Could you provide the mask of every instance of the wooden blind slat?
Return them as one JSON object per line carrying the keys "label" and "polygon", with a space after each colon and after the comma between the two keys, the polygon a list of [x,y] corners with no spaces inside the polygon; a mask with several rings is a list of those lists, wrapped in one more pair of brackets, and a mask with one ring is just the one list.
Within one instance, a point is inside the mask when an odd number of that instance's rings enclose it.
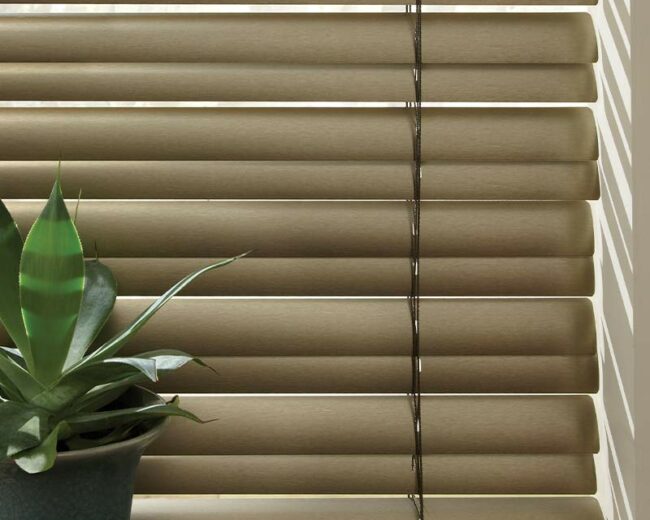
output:
{"label": "wooden blind slat", "polygon": [[[409,356],[410,347],[408,306],[405,301],[373,299],[189,299],[173,300],[153,318],[125,351],[129,352],[157,348],[183,348],[194,354],[204,356],[375,356]],[[421,302],[422,322],[422,355],[531,355],[591,355],[595,353],[595,324],[592,305],[588,299],[500,299],[426,299]],[[119,299],[113,316],[108,324],[104,337],[113,335],[134,319],[153,299]]]}
{"label": "wooden blind slat", "polygon": [[[401,13],[376,13],[218,14],[202,13],[165,15],[104,14],[100,15],[5,17],[0,18],[0,62],[188,62],[375,63],[413,63],[412,16]],[[423,62],[430,63],[591,63],[598,59],[595,32],[589,15],[585,13],[432,13],[423,15]]]}
{"label": "wooden blind slat", "polygon": [[[181,294],[197,296],[245,296],[253,294],[261,296],[405,296],[409,293],[410,275],[408,258],[329,258],[245,258],[223,270],[207,273],[199,283],[190,286]],[[421,262],[422,277],[421,290],[423,296],[591,296],[594,291],[594,266],[592,257],[518,257],[466,258],[453,257],[449,258],[423,258]],[[220,260],[216,258],[103,258],[104,262],[112,269],[118,281],[118,292],[123,295],[149,296],[161,294],[188,273]]]}
{"label": "wooden blind slat", "polygon": [[[313,356],[409,356],[410,349],[408,304],[403,300],[369,299],[222,299],[184,298],[170,301],[125,348],[125,354],[163,348],[182,348],[197,356],[256,356],[260,357]],[[596,351],[596,329],[592,305],[588,299],[574,298],[523,299],[460,299],[426,299],[421,302],[422,322],[422,355],[427,356],[560,356],[593,355]],[[100,339],[108,339],[134,320],[153,300],[149,298],[120,299]],[[7,345],[9,340],[4,330],[0,329],[0,344]]]}
{"label": "wooden blind slat", "polygon": [[[168,63],[4,63],[0,68],[0,99],[11,100],[96,101],[380,101],[414,101],[412,68],[408,65],[329,65],[226,63],[217,64]],[[423,100],[442,102],[589,102],[596,100],[596,86],[593,68],[590,64],[564,65],[438,65],[426,65],[423,69]]]}
{"label": "wooden blind slat", "polygon": [[[303,520],[307,518],[314,520],[328,520],[334,518],[348,520],[413,520],[413,503],[407,498],[289,498],[254,499],[187,497],[137,497],[134,503],[133,520],[178,520],[189,517],[193,520],[213,520],[216,516],[221,520]],[[436,516],[437,520],[501,520],[505,519],[550,520],[603,520],[598,501],[592,498],[578,497],[563,498],[557,497],[531,498],[527,497],[459,498],[425,498],[425,511]]]}
{"label": "wooden blind slat", "polygon": [[[202,358],[215,372],[193,365],[164,377],[160,382],[150,385],[154,390],[171,393],[408,393],[411,387],[411,362],[408,356],[277,356],[259,357],[242,355],[229,357],[206,357]],[[435,393],[592,393],[598,390],[598,361],[596,355],[558,356],[526,355],[518,356],[477,355],[473,356],[426,356],[422,358],[421,391]]]}
{"label": "wooden blind slat", "polygon": [[[410,161],[412,157],[412,115],[409,110],[397,108],[76,108],[0,108],[0,160],[57,160],[61,156],[69,160],[394,160]],[[589,109],[571,108],[424,108],[423,113],[423,160],[505,161],[590,161],[598,158],[597,139],[593,115]]]}
{"label": "wooden blind slat", "polygon": [[[408,203],[399,202],[139,202],[85,201],[80,206],[77,225],[89,256],[95,243],[105,257],[189,257],[199,253],[207,257],[229,257],[252,249],[256,257],[408,257],[410,247]],[[590,208],[586,202],[425,202],[422,207],[422,256],[450,257],[497,256],[585,256],[593,254],[593,234]],[[42,203],[11,201],[7,206],[24,232],[41,211]]]}
{"label": "wooden blind slat", "polygon": [[[405,161],[110,161],[65,161],[63,167],[65,193],[71,195],[83,190],[84,199],[379,199],[404,200],[412,197],[412,164]],[[474,162],[433,161],[423,163],[422,195],[424,199],[535,200],[591,200],[599,197],[597,162]],[[6,199],[48,198],[57,165],[56,161],[0,161],[0,190]]]}
{"label": "wooden blind slat", "polygon": [[[183,407],[205,419],[219,417],[218,421],[205,424],[173,419],[165,433],[147,453],[162,455],[258,455],[283,454],[291,455],[342,454],[409,454],[412,450],[412,426],[409,422],[411,411],[407,396],[358,396],[312,397],[250,396],[183,396]],[[468,397],[446,396],[441,397],[423,396],[422,401],[422,431],[423,453],[430,454],[594,453],[598,451],[598,431],[593,402],[589,396],[486,396]]]}
{"label": "wooden blind slat", "polygon": [[[257,494],[261,493],[276,494],[406,494],[412,491],[411,455],[251,455],[247,456],[153,456],[145,457],[139,469],[135,492],[143,494],[187,493],[192,494]],[[588,495],[596,492],[596,481],[593,455],[424,455],[424,480],[426,493],[447,494],[532,494]]]}

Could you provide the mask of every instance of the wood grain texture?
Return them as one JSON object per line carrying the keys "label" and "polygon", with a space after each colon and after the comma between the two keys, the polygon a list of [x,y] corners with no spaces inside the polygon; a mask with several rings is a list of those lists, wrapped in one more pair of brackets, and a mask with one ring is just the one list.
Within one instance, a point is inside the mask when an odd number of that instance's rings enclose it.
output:
{"label": "wood grain texture", "polygon": [[[412,164],[406,161],[64,161],[65,194],[71,197],[83,189],[83,199],[368,199],[405,200],[412,196]],[[593,200],[600,196],[597,162],[540,162],[430,161],[423,164],[422,198],[432,200]],[[0,191],[5,199],[27,199],[48,197],[57,161],[0,161]]]}
{"label": "wood grain texture", "polygon": [[[335,257],[408,258],[410,250],[410,218],[408,202],[228,201],[87,201],[80,204],[77,226],[88,257],[92,255],[93,245],[97,244],[102,257],[205,258],[234,256],[253,249],[252,258],[330,258]],[[421,257],[532,257],[589,256],[593,254],[594,242],[591,210],[586,202],[435,202],[422,203]],[[27,230],[40,211],[40,201],[11,201],[6,203],[21,230]]]}
{"label": "wood grain texture", "polygon": [[[198,14],[118,14],[4,17],[0,21],[0,62],[203,62],[304,63],[412,63],[414,58],[412,38],[413,18],[402,13],[267,13],[221,14],[202,13]],[[593,63],[598,57],[593,22],[587,13],[424,13],[423,18],[423,62],[431,63]]]}
{"label": "wood grain texture", "polygon": [[[371,101],[384,102],[413,101],[413,78],[411,65],[311,65],[301,64],[209,63],[3,63],[0,69],[0,100],[139,101]],[[474,101],[487,102],[588,102],[596,100],[596,86],[592,64],[507,65],[431,64],[423,68],[423,101],[448,102]]]}
{"label": "wood grain texture", "polygon": [[[412,492],[411,455],[322,455],[318,456],[294,455],[251,455],[245,456],[149,456],[144,458],[139,468],[135,492],[145,494],[320,494],[406,494]],[[447,494],[592,494],[597,491],[593,455],[424,455],[424,480],[426,493]]]}
{"label": "wood grain texture", "polygon": [[[133,520],[232,520],[303,520],[307,518],[315,520],[413,520],[413,503],[407,498],[281,498],[270,499],[256,498],[170,497],[143,498],[137,496],[134,503]],[[437,498],[425,498],[425,512],[440,520],[553,520],[602,520],[603,516],[597,501],[592,498],[566,498],[556,497],[534,498],[525,497],[491,498]]]}
{"label": "wood grain texture", "polygon": [[[408,109],[398,108],[0,108],[0,160],[57,160],[61,156],[69,160],[385,160],[411,161],[412,157],[412,114]],[[423,160],[502,161],[592,161],[599,157],[594,117],[588,108],[423,108]]]}

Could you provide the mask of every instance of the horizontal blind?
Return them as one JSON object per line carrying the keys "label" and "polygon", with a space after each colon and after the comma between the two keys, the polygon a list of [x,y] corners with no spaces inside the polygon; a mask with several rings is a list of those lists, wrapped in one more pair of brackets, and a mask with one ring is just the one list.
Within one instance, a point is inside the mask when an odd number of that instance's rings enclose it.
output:
{"label": "horizontal blind", "polygon": [[[404,12],[265,13],[127,14],[2,17],[0,23],[0,99],[9,101],[200,102],[191,106],[23,106],[0,109],[0,189],[23,231],[30,226],[47,194],[56,160],[62,154],[64,185],[71,205],[80,187],[84,193],[77,222],[90,257],[93,243],[118,278],[120,297],[105,336],[129,321],[178,277],[215,259],[254,249],[253,255],[206,276],[169,305],[141,331],[127,351],[179,347],[202,357],[219,374],[188,367],[156,388],[181,396],[186,406],[202,417],[220,419],[202,427],[176,421],[143,461],[136,489],[143,494],[407,494],[414,493],[412,412],[407,394],[411,389],[410,242],[414,123],[412,110],[400,104],[413,101],[413,16]],[[487,518],[601,519],[597,505],[587,498],[513,498],[517,495],[590,495],[596,490],[593,454],[600,448],[591,393],[599,389],[595,325],[590,297],[594,291],[593,224],[588,201],[599,198],[597,136],[589,103],[597,99],[592,64],[598,58],[592,21],[587,12],[423,14],[421,284],[422,422],[424,489],[427,494],[511,495],[494,499],[427,499],[426,509],[440,519]],[[306,503],[294,499],[266,501],[220,502],[216,510],[187,505],[193,513],[238,518],[371,518],[393,510],[395,518],[415,518],[402,499],[322,499]],[[136,519],[162,518],[173,512],[160,501],[136,506]],[[560,5],[568,2],[544,1],[461,2],[466,5]],[[560,103],[546,106],[498,106],[495,102]],[[473,102],[482,106],[438,106],[439,102]]]}

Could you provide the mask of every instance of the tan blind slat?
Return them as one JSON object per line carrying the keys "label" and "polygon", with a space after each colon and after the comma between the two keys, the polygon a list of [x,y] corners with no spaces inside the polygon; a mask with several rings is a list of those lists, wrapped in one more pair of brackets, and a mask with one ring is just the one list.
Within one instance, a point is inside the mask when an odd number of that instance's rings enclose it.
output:
{"label": "tan blind slat", "polygon": [[[410,354],[411,343],[407,333],[410,327],[408,307],[404,301],[371,299],[304,299],[183,299],[170,302],[139,334],[132,344],[125,348],[125,352],[157,348],[176,348],[180,345],[193,354],[204,356],[349,356],[405,356]],[[421,301],[422,355],[516,355],[593,355],[596,348],[595,324],[592,306],[588,299],[474,299],[429,299]],[[153,300],[149,299],[120,299],[105,332],[106,336],[114,334],[135,318]]]}
{"label": "tan blind slat", "polygon": [[[328,65],[262,64],[118,63],[87,64],[53,63],[4,63],[0,69],[0,99],[14,100],[133,101],[413,101],[413,69],[408,65]],[[584,102],[595,101],[596,86],[592,65],[555,65],[429,65],[423,68],[423,101]]]}
{"label": "tan blind slat", "polygon": [[[186,497],[149,497],[136,499],[134,503],[133,520],[180,520],[189,516],[192,520],[214,520],[215,516],[222,520],[304,520],[308,518],[315,520],[413,520],[413,506],[411,501],[405,498],[301,498],[241,499]],[[591,498],[530,498],[526,497],[492,498],[436,498],[425,498],[425,509],[439,520],[500,520],[507,519],[546,520],[603,520],[597,500]]]}
{"label": "tan blind slat", "polygon": [[[105,161],[65,161],[65,192],[71,194],[83,189],[84,199],[144,199],[206,199],[409,199],[412,195],[412,165],[408,162],[358,161]],[[426,199],[475,199],[584,200],[599,198],[597,162],[545,162],[529,163],[507,162],[454,162],[436,161],[423,164],[422,196]],[[48,198],[56,165],[55,161],[0,161],[0,190],[6,198]]]}
{"label": "tan blind slat", "polygon": [[[0,141],[6,144],[0,150],[0,160],[57,160],[61,154],[68,160],[400,160],[410,161],[412,157],[412,115],[408,110],[397,108],[243,108],[183,109],[179,108],[111,109],[74,108],[55,109],[33,108],[0,109]],[[597,142],[593,116],[589,109],[568,108],[429,108],[423,110],[423,159],[498,161],[583,161],[597,159]]]}
{"label": "tan blind slat", "polygon": [[[1,17],[0,22],[0,61],[13,62],[81,61],[86,62],[183,62],[398,63],[412,64],[413,60],[412,25],[409,15],[384,13],[214,14],[203,13],[166,15],[110,15]],[[423,15],[423,61],[427,63],[591,63],[597,60],[595,32],[590,17],[584,13],[534,13],[512,14],[479,13],[467,14],[438,13]]]}
{"label": "tan blind slat", "polygon": [[[411,362],[408,356],[274,356],[262,357],[237,356],[233,357],[203,357],[204,361],[216,371],[218,375],[204,368],[193,365],[166,377],[151,387],[159,391],[173,393],[312,393],[408,393],[411,387]],[[560,356],[495,356],[480,355],[476,356],[423,356],[422,391],[436,393],[592,393],[598,390],[598,361],[596,355]]]}
{"label": "tan blind slat", "polygon": [[[175,420],[148,453],[171,455],[369,454],[409,454],[412,450],[412,427],[408,420],[411,412],[407,397],[306,397],[186,396],[182,398],[183,407],[204,418],[219,417],[218,421],[205,424]],[[422,425],[423,452],[427,454],[594,453],[598,451],[598,434],[593,401],[589,396],[517,397],[422,397]],[[176,441],[181,438],[185,440],[181,445]]]}
{"label": "tan blind slat", "polygon": [[[184,290],[183,295],[208,296],[219,295],[244,296],[253,294],[261,296],[406,296],[409,290],[410,276],[408,258],[246,258],[224,270],[207,273],[200,282]],[[525,257],[465,258],[454,257],[450,258],[424,258],[421,262],[422,276],[421,289],[424,296],[590,296],[594,293],[594,267],[592,257]],[[144,296],[161,294],[185,275],[219,259],[213,258],[103,258],[104,262],[112,269],[118,280],[119,294]]]}
{"label": "tan blind slat", "polygon": [[[77,224],[88,252],[96,242],[105,257],[186,257],[200,252],[207,257],[232,256],[254,248],[255,256],[268,257],[408,257],[410,245],[408,204],[400,202],[119,202],[88,201],[81,204]],[[590,209],[586,202],[550,202],[528,203],[506,202],[429,202],[423,204],[421,256],[580,256],[593,254],[593,235]],[[22,230],[26,230],[42,209],[40,202],[9,202],[8,207]]]}
{"label": "tan blind slat", "polygon": [[[140,467],[136,484],[136,492],[144,494],[189,493],[255,494],[260,493],[283,494],[349,493],[358,494],[406,494],[412,491],[411,455],[250,455],[246,456],[146,456]],[[425,492],[447,494],[593,494],[597,490],[593,457],[589,455],[424,455]]]}

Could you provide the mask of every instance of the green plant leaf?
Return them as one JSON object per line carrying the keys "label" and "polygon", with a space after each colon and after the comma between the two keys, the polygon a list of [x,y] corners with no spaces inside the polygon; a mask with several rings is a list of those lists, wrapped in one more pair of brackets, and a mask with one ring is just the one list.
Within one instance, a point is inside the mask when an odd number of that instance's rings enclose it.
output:
{"label": "green plant leaf", "polygon": [[54,465],[57,453],[57,444],[60,434],[66,431],[67,427],[63,422],[57,425],[38,446],[21,452],[13,456],[13,458],[19,467],[28,473],[33,474],[40,473],[48,470]]}
{"label": "green plant leaf", "polygon": [[67,358],[64,366],[64,370],[80,361],[105,324],[112,311],[116,299],[117,285],[112,273],[109,268],[97,260],[85,262],[85,279],[83,295],[79,314]]}
{"label": "green plant leaf", "polygon": [[[198,358],[184,352],[178,350],[168,349],[162,349],[140,354],[134,357],[130,357],[110,358],[94,365],[90,365],[86,370],[92,367],[98,367],[106,364],[115,363],[133,368],[144,376],[150,381],[157,382],[162,374],[176,370],[189,363],[194,362],[202,366],[211,368]],[[121,386],[125,376],[129,379],[137,374],[129,371],[125,371],[119,374],[120,379],[114,382]],[[137,382],[142,382],[142,378],[137,378]]]}
{"label": "green plant leaf", "polygon": [[0,301],[0,321],[13,341],[31,365],[31,358],[29,344],[21,312],[20,302],[19,279],[20,262],[23,246],[23,240],[13,219],[3,202],[0,200],[0,293],[2,297]]}
{"label": "green plant leaf", "polygon": [[26,400],[23,396],[18,388],[11,378],[6,375],[5,371],[1,368],[5,364],[9,364],[0,360],[0,390],[4,398],[6,398],[2,400],[7,400],[19,402],[25,402]]}
{"label": "green plant leaf", "polygon": [[217,268],[225,266],[247,255],[248,252],[241,255],[227,259],[200,269],[182,279],[159,298],[151,305],[128,327],[123,331],[115,336],[95,351],[88,355],[77,367],[73,367],[72,370],[112,356],[138,331],[145,325],[148,320],[174,296],[198,277],[207,272]]}
{"label": "green plant leaf", "polygon": [[55,414],[67,413],[83,395],[98,386],[108,384],[136,374],[141,374],[139,369],[129,364],[114,362],[107,360],[76,371],[63,377],[57,384],[46,389],[38,395],[29,400],[35,405],[50,411]]}
{"label": "green plant leaf", "polygon": [[19,399],[28,401],[39,394],[44,391],[44,387],[24,368],[11,358],[4,350],[0,350],[0,371],[2,382],[7,386],[19,392]]}
{"label": "green plant leaf", "polygon": [[193,362],[201,366],[212,370],[212,368],[210,367],[199,358],[179,350],[169,349],[160,349],[136,355],[137,358],[142,358],[154,360],[156,364],[156,369],[158,373],[158,377],[160,377],[162,373],[173,371],[181,368],[187,364]]}
{"label": "green plant leaf", "polygon": [[177,369],[192,361],[206,367],[202,361],[188,354],[177,350],[164,349],[141,354],[134,357],[118,358],[110,358],[76,370],[65,376],[52,390],[45,393],[39,399],[35,401],[38,405],[51,410],[61,410],[69,405],[75,410],[88,410],[90,406],[97,410],[99,404],[106,405],[123,393],[127,387],[149,380],[155,382],[163,374]]}
{"label": "green plant leaf", "polygon": [[148,359],[133,357],[123,357],[117,358],[110,358],[101,362],[102,364],[111,363],[115,363],[129,366],[139,371],[149,379],[154,382],[158,381],[158,377],[156,367],[156,361],[152,359]]}
{"label": "green plant leaf", "polygon": [[0,347],[0,351],[4,352],[8,356],[14,361],[24,367],[25,361],[19,349],[8,347]]}
{"label": "green plant leaf", "polygon": [[21,260],[19,282],[22,313],[33,359],[33,374],[37,380],[47,385],[60,378],[74,332],[82,298],[84,282],[84,264],[82,248],[78,234],[65,205],[58,178],[45,208],[34,224],[26,239]]}
{"label": "green plant leaf", "polygon": [[11,401],[18,401],[22,400],[22,397],[18,391],[14,386],[12,389],[12,385],[5,381],[1,381],[0,384],[0,402]]}
{"label": "green plant leaf", "polygon": [[0,346],[0,350],[1,350],[12,357],[15,361],[19,361],[24,363],[24,358],[21,353],[19,349],[11,347]]}
{"label": "green plant leaf", "polygon": [[[164,349],[138,355],[134,357],[110,358],[75,370],[65,375],[57,384],[46,389],[36,396],[30,399],[31,403],[63,417],[80,410],[93,410],[99,407],[89,408],[95,401],[99,404],[106,405],[121,394],[129,386],[149,380],[156,382],[161,375],[179,368],[192,361],[204,366],[203,362],[193,356],[177,350]],[[111,391],[103,397],[99,395]],[[111,395],[115,397],[106,401]]]}
{"label": "green plant leaf", "polygon": [[[93,395],[84,396],[92,391],[94,396],[108,385],[113,389],[140,383],[146,380],[157,381],[159,373],[168,372],[192,360],[192,356],[173,350],[154,351],[160,355],[117,358],[112,358],[94,363],[65,375],[56,385],[49,387],[30,400],[31,403],[56,414],[68,414],[80,409]],[[115,392],[116,399],[121,392]]]}
{"label": "green plant leaf", "polygon": [[96,412],[88,414],[82,414],[70,417],[66,419],[73,434],[77,434],[96,431],[106,430],[146,418],[173,416],[180,416],[201,423],[208,422],[202,420],[192,413],[179,407],[178,402],[178,398],[174,398],[171,402],[164,404],[158,404],[115,410]]}
{"label": "green plant leaf", "polygon": [[140,384],[148,379],[139,372],[133,374],[106,384],[95,387],[74,402],[70,409],[70,414],[94,412],[106,406],[118,398],[134,385]]}
{"label": "green plant leaf", "polygon": [[38,446],[43,440],[46,433],[47,419],[41,414],[35,413],[32,417],[25,422],[16,432],[9,445],[7,451],[7,455],[11,457],[25,450]]}
{"label": "green plant leaf", "polygon": [[[34,430],[30,427],[34,424],[29,422],[35,417],[41,418],[41,412],[37,409],[24,404],[11,401],[0,402],[0,461],[6,458],[10,449],[13,453],[13,446],[25,445],[27,439]],[[24,426],[29,423],[31,426]],[[39,429],[41,423],[39,421]],[[39,442],[37,438],[36,443]]]}

